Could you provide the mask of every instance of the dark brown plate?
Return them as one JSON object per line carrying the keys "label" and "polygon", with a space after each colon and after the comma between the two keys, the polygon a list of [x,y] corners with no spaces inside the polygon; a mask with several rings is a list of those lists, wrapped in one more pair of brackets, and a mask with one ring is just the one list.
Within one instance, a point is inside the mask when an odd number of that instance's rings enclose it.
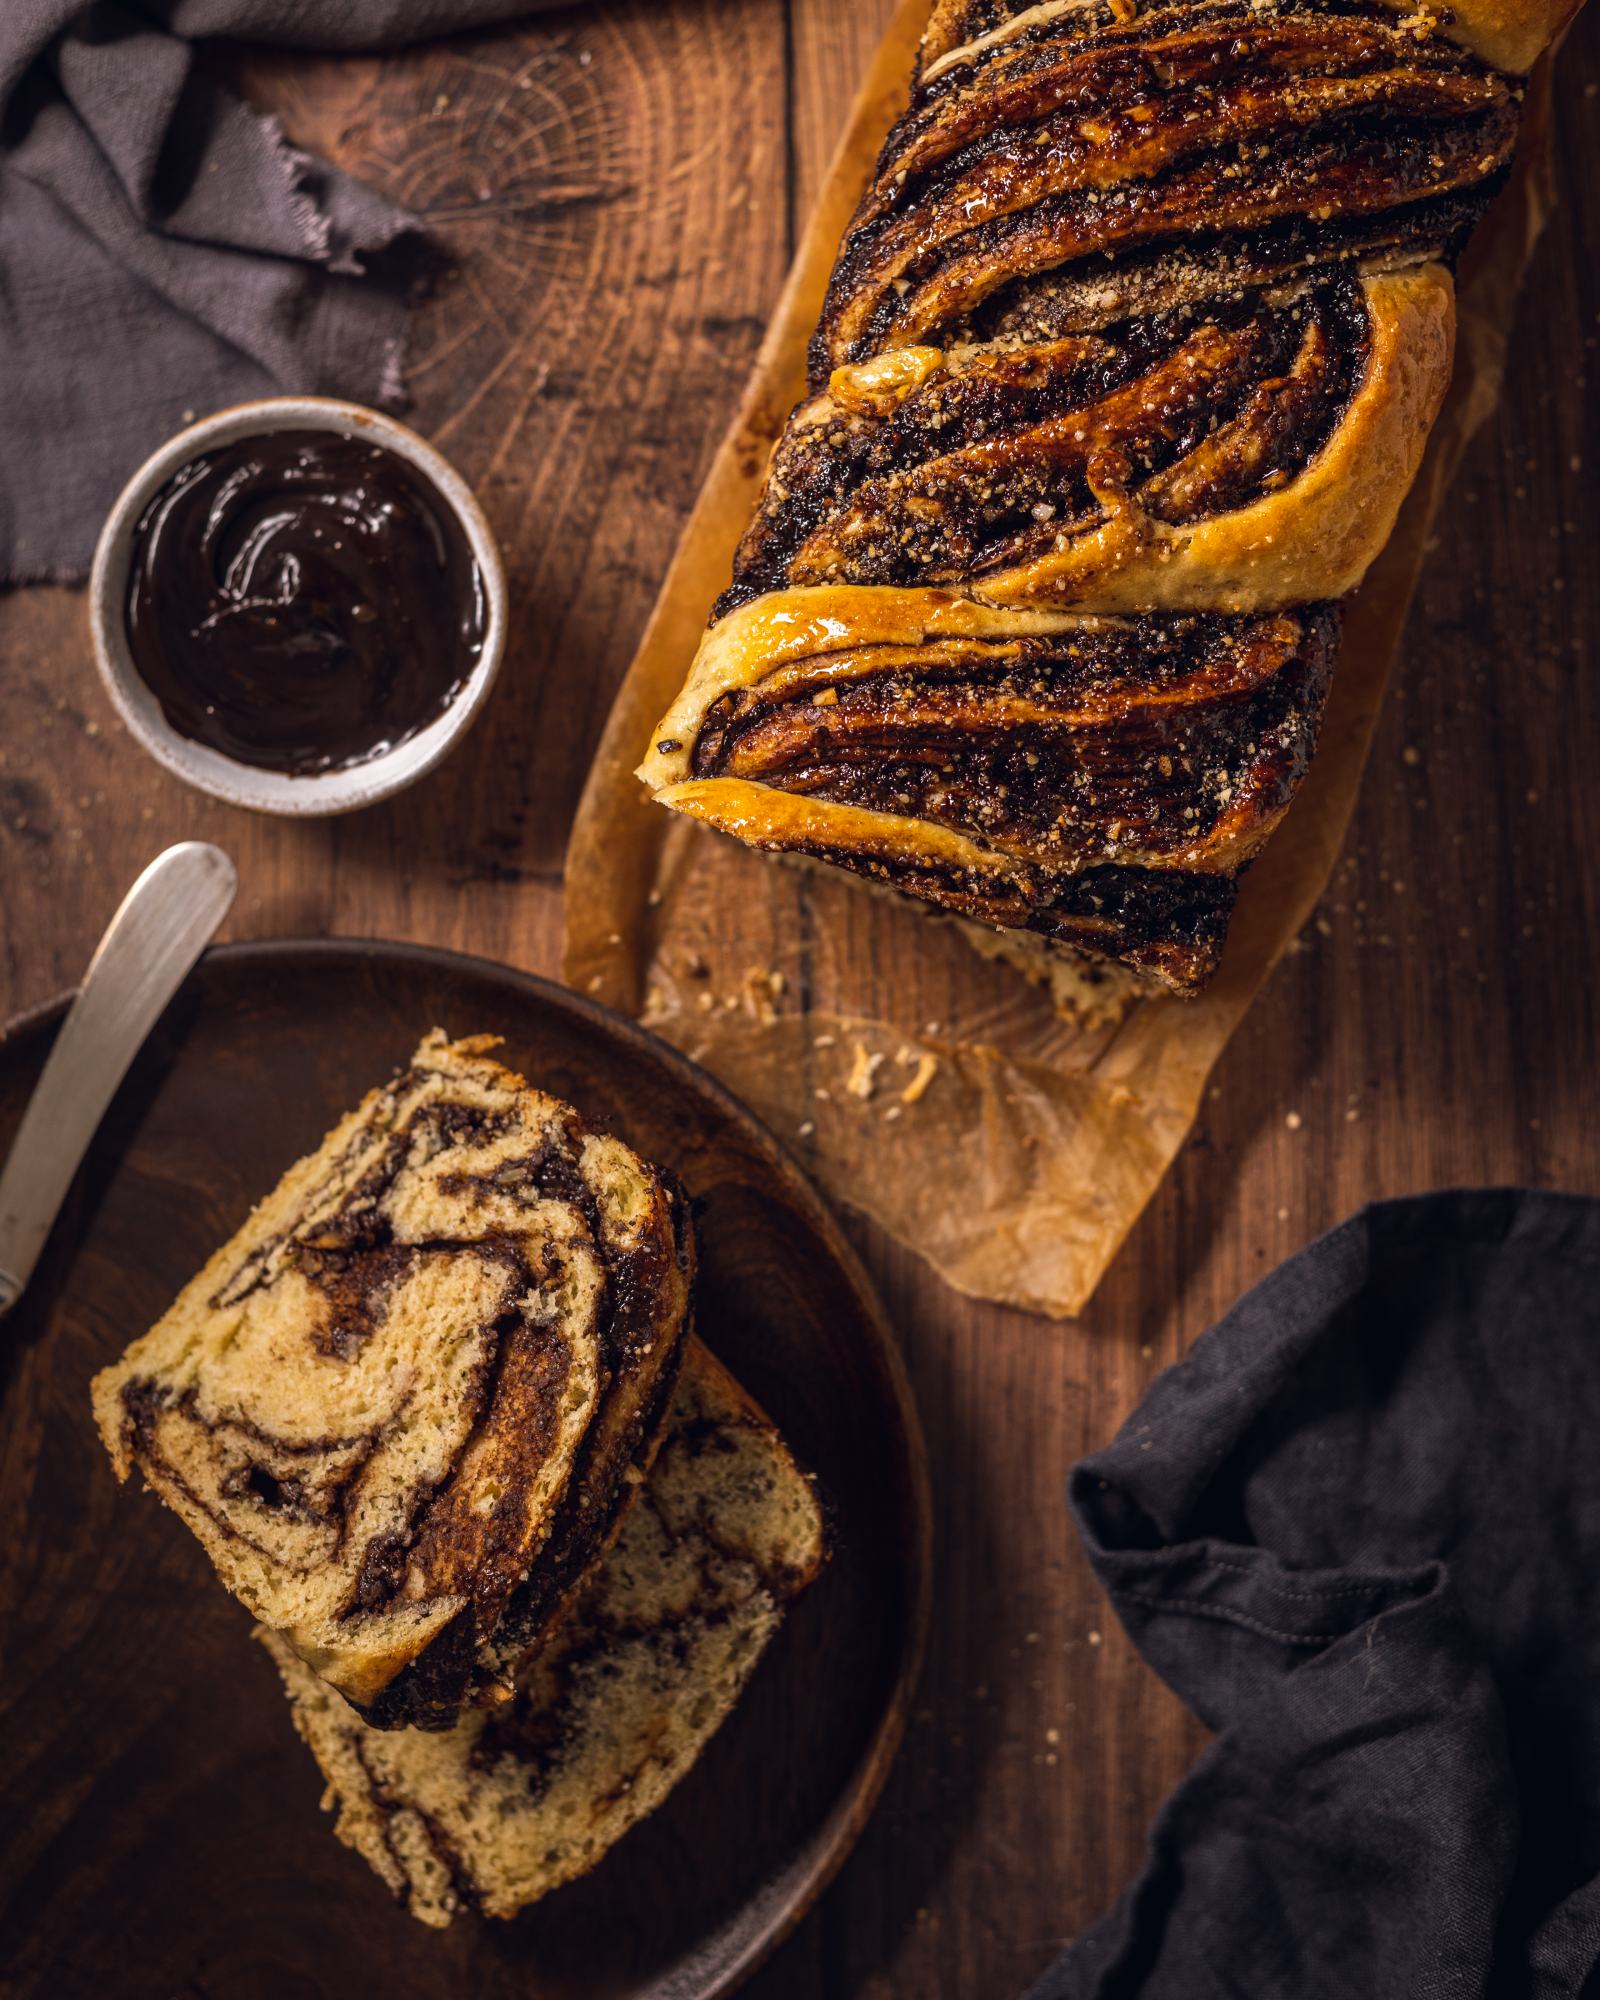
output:
{"label": "dark brown plate", "polygon": [[[928,1504],[922,1443],[897,1349],[856,1259],[800,1171],[734,1098],[649,1035],[555,986],[483,961],[395,945],[334,941],[225,947],[208,955],[158,1028],[113,1105],[33,1284],[0,1336],[0,1668],[5,1780],[0,1852],[0,1989],[52,2000],[296,2000],[369,1994],[685,2000],[726,1993],[799,1919],[842,1859],[869,1811],[898,1742],[921,1651],[928,1604]],[[825,1489],[835,1513],[836,1552],[821,1581],[797,1603],[737,1710],[675,1793],[588,1876],[507,1924],[465,1919],[439,1934],[406,1917],[318,1811],[320,1780],[242,1608],[220,1589],[194,1539],[151,1496],[115,1485],[89,1416],[88,1378],[152,1320],[279,1174],[432,1026],[503,1035],[509,1062],[676,1171],[702,1207],[701,1332],[768,1409]],[[0,1145],[7,1144],[62,1013],[55,1002],[0,1037]]]}

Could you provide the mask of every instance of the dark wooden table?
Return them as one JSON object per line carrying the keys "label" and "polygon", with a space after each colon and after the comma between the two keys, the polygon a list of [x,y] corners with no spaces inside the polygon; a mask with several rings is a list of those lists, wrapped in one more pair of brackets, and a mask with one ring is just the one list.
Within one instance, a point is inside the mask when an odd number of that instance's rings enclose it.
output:
{"label": "dark wooden table", "polygon": [[[873,1825],[823,1905],[750,1988],[774,2000],[1014,1993],[1130,1880],[1154,1809],[1200,1747],[1201,1733],[1126,1646],[1077,1553],[1062,1500],[1068,1466],[1111,1433],[1147,1383],[1259,1274],[1367,1198],[1451,1183],[1520,1181],[1600,1192],[1600,953],[1600,438],[1593,420],[1600,323],[1600,10],[1592,6],[1565,50],[1557,95],[1560,200],[1522,296],[1505,399],[1474,445],[1439,527],[1345,860],[1321,911],[1229,1050],[1192,1141],[1081,1323],[1064,1328],[956,1299],[902,1252],[859,1230],[907,1349],[932,1448],[939,1513],[938,1591],[930,1662],[906,1748]],[[777,293],[793,239],[890,0],[617,0],[390,60],[246,61],[243,81],[297,136],[430,216],[460,263],[417,324],[409,372],[419,421],[477,486],[508,555],[515,634],[500,691],[462,752],[413,794],[348,821],[290,826],[209,805],[160,773],[126,741],[93,677],[78,593],[43,588],[0,598],[0,1007],[9,1013],[69,983],[135,867],[172,839],[202,834],[236,855],[243,884],[230,935],[380,934],[456,946],[547,972],[558,966],[562,845],[591,749]]]}

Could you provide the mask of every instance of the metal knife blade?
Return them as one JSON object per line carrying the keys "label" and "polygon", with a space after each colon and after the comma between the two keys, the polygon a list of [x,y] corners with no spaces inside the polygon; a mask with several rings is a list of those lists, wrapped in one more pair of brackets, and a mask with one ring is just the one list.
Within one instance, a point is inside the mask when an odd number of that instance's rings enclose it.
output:
{"label": "metal knife blade", "polygon": [[186,842],[167,849],[142,872],[103,935],[44,1067],[0,1177],[0,1316],[12,1307],[31,1275],[62,1202],[111,1099],[147,1035],[223,919],[234,898],[238,876],[226,853],[208,843]]}

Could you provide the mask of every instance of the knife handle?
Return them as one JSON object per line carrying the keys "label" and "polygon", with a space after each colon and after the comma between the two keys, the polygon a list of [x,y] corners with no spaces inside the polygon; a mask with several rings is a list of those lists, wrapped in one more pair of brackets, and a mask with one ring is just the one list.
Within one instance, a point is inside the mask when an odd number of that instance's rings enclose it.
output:
{"label": "knife handle", "polygon": [[203,842],[185,842],[167,849],[144,870],[127,894],[102,938],[34,1089],[0,1179],[0,1316],[11,1308],[30,1277],[74,1176],[119,1084],[154,1024],[226,915],[238,885],[233,863],[221,849]]}

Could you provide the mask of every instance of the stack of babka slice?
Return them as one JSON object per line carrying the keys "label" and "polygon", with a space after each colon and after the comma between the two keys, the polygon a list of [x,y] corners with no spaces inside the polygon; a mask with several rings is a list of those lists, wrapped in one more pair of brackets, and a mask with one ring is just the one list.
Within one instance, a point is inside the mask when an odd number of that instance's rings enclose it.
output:
{"label": "stack of babka slice", "polygon": [[[504,1914],[590,1864],[674,1783],[729,1708],[788,1597],[814,1575],[823,1555],[817,1500],[772,1428],[689,1335],[695,1248],[686,1204],[670,1179],[490,1058],[487,1041],[451,1043],[435,1032],[394,1082],[374,1092],[283,1180],[156,1325],[94,1381],[95,1416],[120,1477],[136,1468],[195,1532],[228,1588],[255,1614],[290,1686],[298,1721],[344,1808],[339,1830],[429,1922],[467,1904]],[[428,1802],[441,1784],[452,1799],[508,1759],[522,1766],[524,1811],[494,1806],[492,1841],[472,1813],[435,1826]],[[584,1838],[555,1841],[548,1813],[595,1786]],[[608,1796],[606,1759],[637,1751],[649,1770]],[[694,1424],[720,1430],[727,1450],[715,1458],[680,1445]],[[545,1775],[535,1787],[527,1768],[541,1743]],[[427,1821],[427,1838],[408,1845],[401,1827]],[[639,1599],[640,1617],[615,1616],[624,1594]]]}

